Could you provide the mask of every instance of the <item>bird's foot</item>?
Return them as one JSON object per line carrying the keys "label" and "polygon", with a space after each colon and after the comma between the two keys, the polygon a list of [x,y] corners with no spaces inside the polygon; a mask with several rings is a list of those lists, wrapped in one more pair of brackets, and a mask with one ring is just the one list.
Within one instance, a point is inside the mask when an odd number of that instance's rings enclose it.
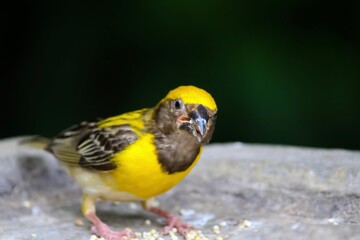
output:
{"label": "bird's foot", "polygon": [[92,233],[107,240],[124,240],[125,237],[128,238],[134,237],[134,233],[130,231],[119,231],[121,232],[114,231],[106,224],[101,221],[94,213],[91,213],[86,216],[93,224],[91,228]]}
{"label": "bird's foot", "polygon": [[193,227],[186,223],[177,216],[170,213],[161,209],[155,207],[151,207],[150,209],[149,207],[149,211],[159,216],[163,217],[167,220],[167,224],[163,229],[163,233],[165,234],[169,234],[174,228],[178,230],[177,231],[181,236],[186,237],[186,233],[193,229]]}
{"label": "bird's foot", "polygon": [[107,240],[124,240],[124,239],[133,237],[134,235],[132,232],[128,231],[119,231],[121,232],[114,231],[107,226],[109,225],[104,224],[102,225],[96,225],[98,226],[93,225],[91,228],[92,233]]}
{"label": "bird's foot", "polygon": [[178,217],[174,215],[171,216],[168,216],[167,221],[168,221],[167,225],[163,228],[163,232],[164,234],[168,234],[173,228],[177,229],[177,231],[180,235],[185,237],[187,232],[188,232],[194,228],[182,220]]}

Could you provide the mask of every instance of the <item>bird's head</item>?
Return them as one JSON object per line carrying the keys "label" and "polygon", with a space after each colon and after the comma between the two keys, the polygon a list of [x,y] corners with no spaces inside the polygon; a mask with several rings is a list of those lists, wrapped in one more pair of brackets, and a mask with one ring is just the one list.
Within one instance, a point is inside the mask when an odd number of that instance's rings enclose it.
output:
{"label": "bird's head", "polygon": [[203,144],[208,143],[211,139],[214,130],[217,111],[217,106],[212,96],[204,90],[193,86],[181,86],[169,92],[163,100],[158,104],[156,121],[163,133],[184,133],[196,139],[198,143]]}

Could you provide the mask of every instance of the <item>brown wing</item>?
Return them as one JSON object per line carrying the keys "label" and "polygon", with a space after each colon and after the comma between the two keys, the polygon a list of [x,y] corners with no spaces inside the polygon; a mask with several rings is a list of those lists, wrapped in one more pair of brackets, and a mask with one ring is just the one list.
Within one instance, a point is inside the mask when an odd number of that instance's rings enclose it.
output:
{"label": "brown wing", "polygon": [[59,160],[68,165],[79,166],[100,171],[106,171],[115,169],[117,167],[111,160],[114,155],[138,139],[138,137],[128,124],[114,126],[107,128],[99,128],[95,122],[90,123],[84,122],[74,126],[64,131],[57,136],[49,148]]}

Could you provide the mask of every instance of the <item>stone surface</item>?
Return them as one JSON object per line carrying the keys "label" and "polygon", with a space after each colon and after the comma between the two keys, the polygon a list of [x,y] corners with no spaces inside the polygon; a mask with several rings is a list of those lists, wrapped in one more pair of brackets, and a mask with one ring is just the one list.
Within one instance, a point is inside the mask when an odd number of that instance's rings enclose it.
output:
{"label": "stone surface", "polygon": [[[211,144],[206,147],[199,163],[186,179],[172,190],[158,198],[162,207],[180,215],[199,230],[209,239],[214,239],[218,236],[228,239],[328,239],[360,239],[360,152],[331,149],[332,150],[232,143],[230,144]],[[0,140],[0,239],[73,239],[86,240],[90,239],[89,224],[82,216],[79,208],[81,192],[61,168],[52,156],[41,151],[15,147],[19,138]],[[161,229],[161,220],[141,209],[139,205],[128,203],[115,204],[107,202],[98,202],[98,214],[115,229],[121,230],[128,227],[137,232],[142,232]],[[219,226],[220,233],[216,234],[215,225]],[[85,223],[81,226],[76,226],[75,221]],[[166,235],[163,239],[172,239]]]}

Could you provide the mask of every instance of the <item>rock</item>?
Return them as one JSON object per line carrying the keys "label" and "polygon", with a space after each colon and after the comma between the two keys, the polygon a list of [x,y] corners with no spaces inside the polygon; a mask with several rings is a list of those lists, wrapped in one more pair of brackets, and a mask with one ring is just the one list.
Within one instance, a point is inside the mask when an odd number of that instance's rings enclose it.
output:
{"label": "rock", "polygon": [[[259,145],[236,143],[228,144],[211,144],[205,147],[201,160],[187,178],[173,189],[158,198],[161,206],[181,215],[183,219],[196,227],[197,235],[201,234],[209,239],[328,239],[360,239],[360,152],[335,149],[318,149],[282,146]],[[90,239],[89,223],[82,217],[80,209],[81,192],[53,157],[43,151],[26,148],[17,148],[17,143],[22,138],[4,139],[0,143],[0,233],[0,239]],[[131,228],[135,232],[148,232],[144,236],[151,235],[151,229],[161,230],[161,220],[130,203],[115,204],[107,202],[98,202],[98,214],[115,229]],[[162,239],[171,239],[165,235]],[[144,224],[146,220],[152,224]]]}

